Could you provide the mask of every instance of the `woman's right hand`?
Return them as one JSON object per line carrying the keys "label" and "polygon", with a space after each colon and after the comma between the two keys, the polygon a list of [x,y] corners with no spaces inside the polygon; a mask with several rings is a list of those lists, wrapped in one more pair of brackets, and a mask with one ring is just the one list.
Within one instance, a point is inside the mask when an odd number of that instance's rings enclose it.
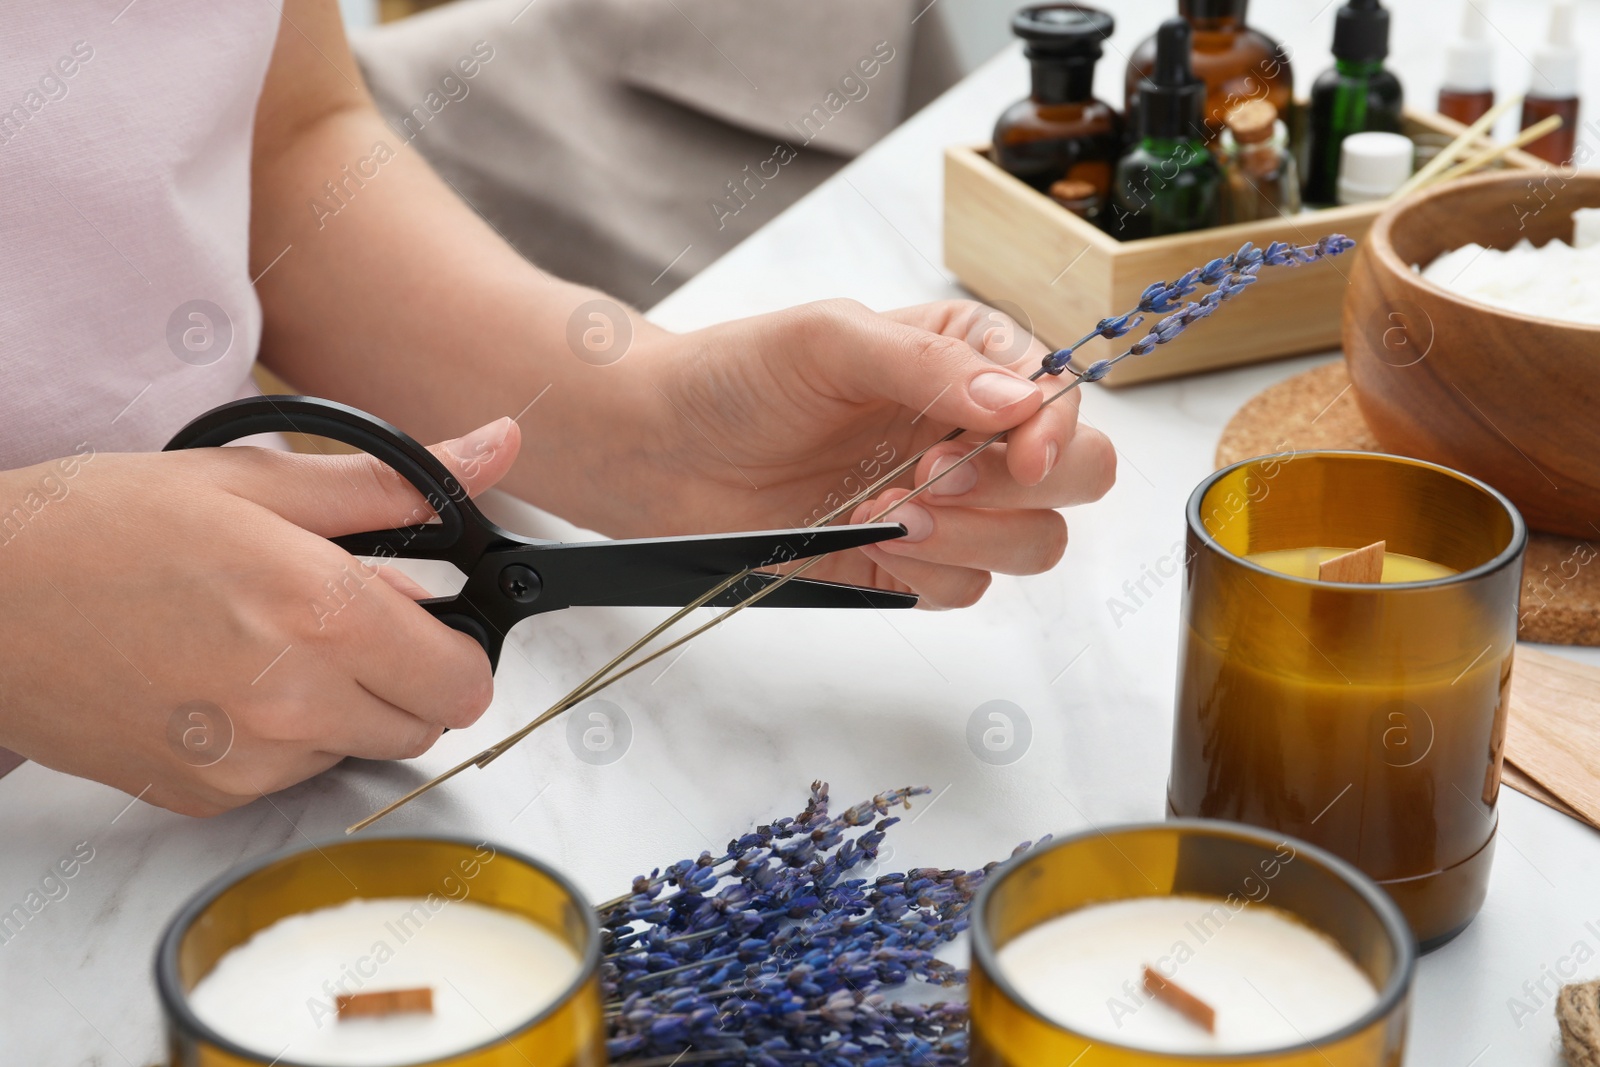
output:
{"label": "woman's right hand", "polygon": [[[368,456],[306,456],[244,446],[153,454],[83,454],[0,475],[0,744],[52,768],[100,781],[174,811],[196,815],[219,813],[313,776],[347,756],[400,760],[424,753],[444,729],[472,725],[490,702],[493,681],[487,658],[475,641],[435,620],[413,601],[426,594],[402,575],[354,558],[325,538],[425,521],[433,514],[405,479]],[[511,467],[521,439],[515,422],[505,418],[432,450],[474,494],[494,484]]]}

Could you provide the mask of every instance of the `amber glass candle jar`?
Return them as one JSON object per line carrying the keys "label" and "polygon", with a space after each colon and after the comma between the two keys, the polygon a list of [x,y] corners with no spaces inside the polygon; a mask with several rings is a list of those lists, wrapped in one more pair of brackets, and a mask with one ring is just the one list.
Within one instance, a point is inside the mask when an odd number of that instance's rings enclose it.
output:
{"label": "amber glass candle jar", "polygon": [[[1182,639],[1169,796],[1171,814],[1239,820],[1307,840],[1353,863],[1395,898],[1425,951],[1464,929],[1481,906],[1489,879],[1526,528],[1506,497],[1469,476],[1422,461],[1368,453],[1318,452],[1264,457],[1235,464],[1207,478],[1189,499]],[[1394,561],[1435,577],[1384,584],[1350,584],[1285,573],[1259,562],[1292,550],[1357,548],[1382,540]]]}
{"label": "amber glass candle jar", "polygon": [[[166,929],[157,951],[156,982],[166,1021],[171,1067],[314,1067],[288,1053],[277,1056],[246,1048],[201,1019],[189,996],[228,953],[283,919],[315,913],[354,901],[429,900],[437,912],[467,901],[531,921],[568,948],[576,959],[575,977],[542,1009],[488,1041],[452,1053],[397,1059],[396,1063],[446,1067],[602,1067],[606,1062],[603,1019],[598,980],[600,937],[594,910],[565,878],[535,860],[500,847],[450,837],[362,837],[277,854],[222,876],[186,904]],[[404,919],[387,925],[384,937],[395,942],[395,958],[416,950],[403,942],[412,931]],[[343,978],[370,973],[359,962],[341,969]]]}
{"label": "amber glass candle jar", "polygon": [[[1095,829],[1040,847],[1011,862],[987,881],[973,906],[971,973],[971,1063],[977,1067],[1176,1067],[1203,1064],[1209,1067],[1399,1067],[1402,1061],[1415,952],[1410,932],[1391,899],[1348,864],[1308,844],[1236,824],[1204,820],[1175,820],[1164,823]],[[1286,1046],[1238,1054],[1190,1053],[1134,1047],[1060,1025],[1027,1001],[1007,972],[1003,950],[1017,938],[1065,915],[1113,903],[1188,898],[1212,898],[1242,908],[1270,905],[1326,938],[1356,966],[1372,987],[1371,1007],[1332,1033],[1307,1033]],[[1114,986],[1102,991],[1102,999],[1128,995]],[[1194,935],[1196,960],[1210,949]],[[1189,980],[1180,968],[1176,980]]]}

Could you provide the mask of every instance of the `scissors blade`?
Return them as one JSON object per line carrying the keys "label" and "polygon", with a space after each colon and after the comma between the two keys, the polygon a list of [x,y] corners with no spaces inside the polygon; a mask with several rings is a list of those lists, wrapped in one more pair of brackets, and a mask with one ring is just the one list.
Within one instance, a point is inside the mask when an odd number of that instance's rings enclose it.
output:
{"label": "scissors blade", "polygon": [[[747,569],[775,566],[799,559],[847,549],[904,536],[905,528],[893,522],[845,526],[629,540],[554,544],[496,553],[494,567],[506,562],[524,563],[538,572],[543,587],[535,611],[582,605],[683,605],[699,597],[720,581]],[[870,606],[862,597],[806,587],[797,579],[758,603],[776,606]],[[729,604],[738,602],[740,585],[730,590]],[[791,601],[785,598],[790,586],[799,586]],[[887,601],[872,606],[892,606]]]}

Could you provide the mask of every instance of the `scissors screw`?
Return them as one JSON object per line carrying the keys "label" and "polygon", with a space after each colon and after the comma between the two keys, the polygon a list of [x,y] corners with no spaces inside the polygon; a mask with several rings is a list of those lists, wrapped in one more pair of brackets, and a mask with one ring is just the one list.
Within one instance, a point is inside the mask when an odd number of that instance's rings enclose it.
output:
{"label": "scissors screw", "polygon": [[500,573],[499,584],[501,591],[511,600],[518,603],[530,603],[538,598],[542,590],[542,582],[537,572],[525,565],[513,564],[505,567]]}

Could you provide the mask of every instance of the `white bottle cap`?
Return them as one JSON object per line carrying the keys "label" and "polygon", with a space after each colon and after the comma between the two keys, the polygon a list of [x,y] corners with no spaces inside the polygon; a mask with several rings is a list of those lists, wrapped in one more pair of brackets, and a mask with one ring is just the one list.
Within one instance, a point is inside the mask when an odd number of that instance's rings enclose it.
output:
{"label": "white bottle cap", "polygon": [[1415,149],[1411,139],[1397,133],[1371,131],[1348,135],[1341,144],[1340,173],[1337,192],[1339,204],[1364,203],[1382,199],[1396,191],[1412,175]]}
{"label": "white bottle cap", "polygon": [[1529,96],[1557,100],[1576,97],[1579,92],[1579,50],[1572,44],[1576,35],[1576,14],[1571,0],[1557,0],[1551,6],[1551,10],[1547,42],[1534,52],[1532,62],[1535,69],[1530,81]]}
{"label": "white bottle cap", "polygon": [[1493,49],[1486,37],[1487,19],[1476,3],[1469,0],[1464,9],[1460,36],[1447,46],[1443,90],[1475,94],[1493,89]]}

